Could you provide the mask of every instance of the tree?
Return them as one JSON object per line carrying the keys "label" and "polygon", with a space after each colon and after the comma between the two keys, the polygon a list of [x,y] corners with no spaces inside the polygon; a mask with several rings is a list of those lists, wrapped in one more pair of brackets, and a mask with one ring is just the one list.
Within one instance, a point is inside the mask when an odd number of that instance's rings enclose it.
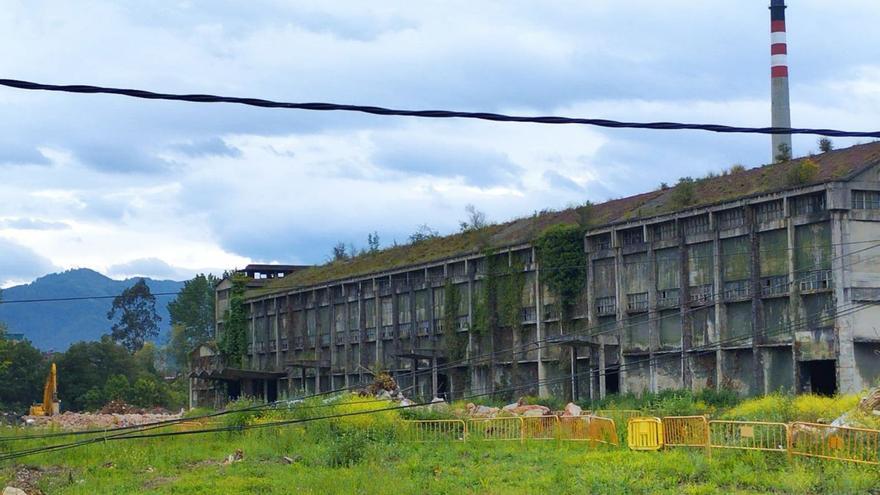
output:
{"label": "tree", "polygon": [[168,308],[172,330],[169,353],[178,369],[184,368],[188,363],[188,356],[190,351],[199,346],[212,340],[215,326],[215,306],[214,287],[218,279],[210,274],[200,274],[185,283],[174,300],[168,303]]}
{"label": "tree", "polygon": [[439,235],[438,231],[431,229],[427,224],[423,224],[418,227],[416,231],[409,236],[409,241],[412,245],[423,241],[438,237]]}
{"label": "tree", "polygon": [[468,218],[464,221],[460,221],[460,231],[463,232],[475,231],[486,227],[487,221],[485,213],[478,210],[476,208],[473,204],[469,204],[464,208],[468,215]]}
{"label": "tree", "polygon": [[125,348],[113,341],[108,335],[98,342],[81,342],[74,344],[64,353],[58,357],[57,362],[59,381],[58,390],[63,410],[98,409],[108,401],[104,393],[107,380],[114,375],[123,375],[129,382],[137,377],[138,371],[133,355]]}
{"label": "tree", "polygon": [[791,160],[792,156],[792,151],[790,146],[785,143],[781,143],[778,147],[776,154],[774,158],[777,163]]}
{"label": "tree", "polygon": [[689,177],[684,177],[679,179],[670,196],[673,208],[683,208],[694,203],[696,199],[695,182],[693,178]]}
{"label": "tree", "polygon": [[24,413],[31,404],[42,400],[43,387],[49,370],[49,364],[40,351],[34,347],[27,341],[21,341],[13,342],[5,340],[0,329],[0,385],[0,410],[12,410]]}
{"label": "tree", "polygon": [[345,243],[340,241],[333,248],[331,261],[344,261],[349,259],[349,254],[346,247]]}
{"label": "tree", "polygon": [[155,309],[155,298],[151,293],[144,279],[140,279],[134,285],[124,290],[121,295],[114,298],[112,307],[107,315],[108,320],[115,321],[111,329],[111,336],[116,342],[120,343],[131,352],[136,351],[141,348],[146,340],[158,336],[159,332],[158,323],[161,319]]}
{"label": "tree", "polygon": [[368,247],[368,252],[373,253],[378,251],[380,247],[380,241],[378,233],[375,231],[372,233],[368,233],[368,241],[367,239]]}
{"label": "tree", "polygon": [[818,144],[820,151],[824,153],[832,151],[834,148],[833,142],[827,137],[823,137],[818,140]]}
{"label": "tree", "polygon": [[232,287],[230,291],[229,307],[224,315],[224,330],[218,343],[219,350],[229,366],[239,366],[246,352],[247,340],[246,336],[247,326],[247,316],[244,304],[244,295],[247,286],[248,278],[242,274],[233,274],[232,279]]}

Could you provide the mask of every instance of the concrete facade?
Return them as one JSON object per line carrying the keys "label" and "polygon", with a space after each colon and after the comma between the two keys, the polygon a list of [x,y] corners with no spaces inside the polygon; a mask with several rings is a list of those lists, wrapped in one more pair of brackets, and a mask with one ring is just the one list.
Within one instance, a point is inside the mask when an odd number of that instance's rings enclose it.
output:
{"label": "concrete facade", "polygon": [[[534,245],[523,243],[494,250],[501,264],[522,268],[524,281],[519,325],[498,328],[490,335],[474,335],[475,307],[472,297],[485,279],[488,262],[483,254],[470,254],[366,275],[249,296],[245,303],[249,314],[247,369],[282,374],[271,387],[281,396],[354,387],[369,380],[375,368],[389,369],[409,396],[454,398],[490,392],[568,396],[583,400],[618,393],[656,392],[665,389],[731,389],[751,395],[776,391],[853,392],[880,380],[880,223],[880,167],[867,165],[850,177],[731,200],[663,215],[616,222],[587,230],[584,237],[585,287],[570,324],[560,325],[556,302],[543,283]],[[461,294],[454,331],[468,338],[464,361],[450,358],[443,326],[443,297],[448,282]]]}

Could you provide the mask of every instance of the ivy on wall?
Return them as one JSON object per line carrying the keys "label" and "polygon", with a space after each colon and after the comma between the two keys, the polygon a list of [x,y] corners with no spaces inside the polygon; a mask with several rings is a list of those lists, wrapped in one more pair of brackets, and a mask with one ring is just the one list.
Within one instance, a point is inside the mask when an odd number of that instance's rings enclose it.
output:
{"label": "ivy on wall", "polygon": [[231,279],[232,285],[230,292],[229,307],[224,314],[224,330],[219,342],[218,346],[222,356],[227,365],[241,367],[243,357],[246,353],[247,347],[247,315],[244,303],[244,296],[249,278],[242,274],[234,274]]}
{"label": "ivy on wall", "polygon": [[448,351],[448,358],[451,362],[465,358],[468,341],[466,333],[459,333],[457,330],[458,310],[460,302],[460,295],[458,289],[447,277],[444,292],[443,322],[445,343]]}
{"label": "ivy on wall", "polygon": [[561,224],[550,227],[541,234],[536,241],[536,245],[541,272],[541,279],[556,296],[560,306],[561,320],[566,321],[583,290],[586,274],[585,265],[586,261],[583,246],[583,229],[577,225]]}

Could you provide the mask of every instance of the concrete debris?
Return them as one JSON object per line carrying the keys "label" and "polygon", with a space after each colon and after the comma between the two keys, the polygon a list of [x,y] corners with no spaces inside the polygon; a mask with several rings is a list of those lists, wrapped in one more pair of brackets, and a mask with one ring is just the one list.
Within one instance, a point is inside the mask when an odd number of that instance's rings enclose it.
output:
{"label": "concrete debris", "polygon": [[864,398],[860,400],[858,408],[865,413],[872,413],[876,414],[880,409],[880,387],[872,389]]}
{"label": "concrete debris", "polygon": [[233,454],[228,455],[224,463],[226,465],[243,460],[244,456],[242,449],[237,449]]}
{"label": "concrete debris", "polygon": [[564,410],[561,416],[566,417],[576,417],[581,416],[583,411],[581,407],[571,402],[566,405]]}
{"label": "concrete debris", "polygon": [[136,413],[116,414],[88,413],[76,413],[68,411],[62,414],[53,416],[28,416],[24,418],[25,424],[37,427],[44,427],[48,426],[71,430],[105,428],[138,425],[181,418],[181,414]]}
{"label": "concrete debris", "polygon": [[6,486],[3,491],[1,495],[27,495],[27,493],[21,489],[10,486]]}
{"label": "concrete debris", "polygon": [[476,417],[481,417],[488,418],[495,417],[500,411],[500,409],[496,407],[491,407],[479,405],[476,405],[472,403],[468,403],[466,407],[469,416]]}

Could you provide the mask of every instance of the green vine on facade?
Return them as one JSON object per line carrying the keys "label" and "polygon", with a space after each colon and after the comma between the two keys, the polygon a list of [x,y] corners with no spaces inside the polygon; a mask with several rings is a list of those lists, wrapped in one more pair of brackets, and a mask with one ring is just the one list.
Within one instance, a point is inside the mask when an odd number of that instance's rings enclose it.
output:
{"label": "green vine on facade", "polygon": [[233,274],[232,279],[232,287],[230,292],[229,307],[224,314],[224,329],[219,341],[218,346],[225,362],[231,366],[241,366],[243,357],[247,350],[247,315],[244,303],[244,296],[249,278],[242,274]]}
{"label": "green vine on facade", "polygon": [[461,360],[465,357],[468,343],[466,333],[460,333],[457,331],[458,315],[458,308],[460,304],[460,295],[458,290],[451,280],[447,278],[444,290],[443,323],[445,344],[449,354],[447,358],[451,361]]}
{"label": "green vine on facade", "polygon": [[508,269],[506,274],[500,278],[498,285],[498,316],[501,326],[517,329],[521,327],[522,317],[521,315],[523,306],[522,301],[522,295],[525,284],[524,266],[520,263],[516,263]]}
{"label": "green vine on facade", "polygon": [[541,280],[558,299],[561,320],[567,320],[583,289],[586,276],[585,261],[585,255],[583,247],[583,231],[580,226],[561,224],[550,227],[541,234],[536,241],[541,276]]}

